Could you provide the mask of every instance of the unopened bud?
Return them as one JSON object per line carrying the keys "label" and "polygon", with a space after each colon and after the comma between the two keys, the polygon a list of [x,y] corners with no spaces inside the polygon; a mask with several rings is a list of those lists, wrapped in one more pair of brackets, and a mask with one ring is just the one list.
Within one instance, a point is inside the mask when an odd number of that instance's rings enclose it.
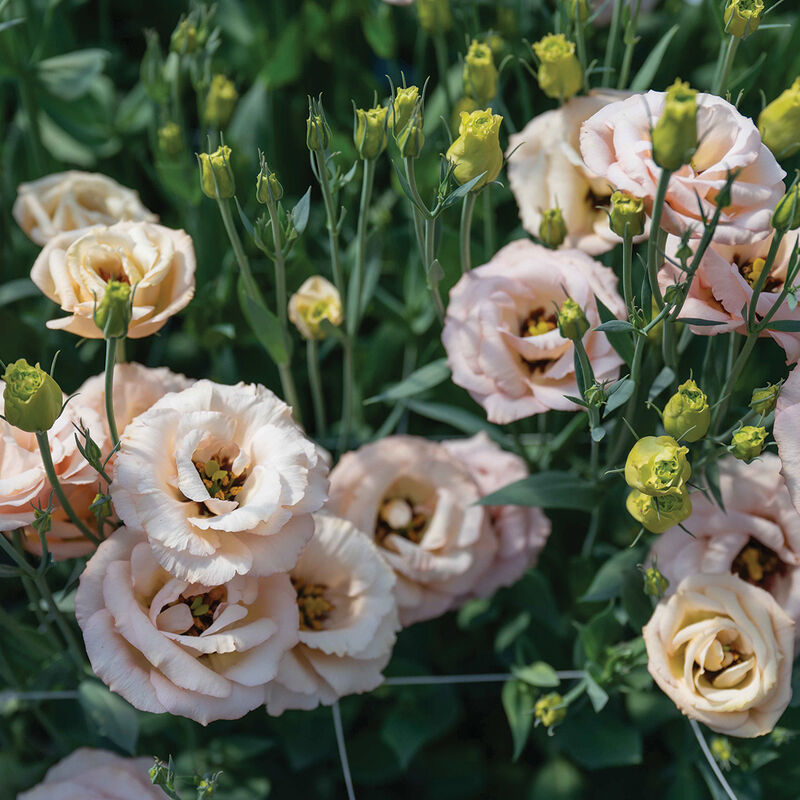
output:
{"label": "unopened bud", "polygon": [[313,276],[305,281],[294,295],[290,298],[288,310],[289,318],[305,339],[321,340],[325,338],[325,331],[321,324],[326,320],[332,325],[338,327],[343,321],[341,296],[335,286],[321,276]]}
{"label": "unopened bud", "polygon": [[542,217],[539,228],[539,238],[544,245],[552,249],[558,248],[564,241],[567,235],[567,230],[561,209],[556,207],[542,212]]}
{"label": "unopened bud", "polygon": [[257,201],[262,204],[270,203],[270,197],[273,202],[278,202],[283,196],[283,188],[278,179],[277,174],[271,171],[265,166],[259,173],[257,177],[256,194]]}
{"label": "unopened bud", "polygon": [[704,437],[710,425],[710,408],[706,394],[701,391],[694,380],[688,380],[678,388],[677,392],[668,400],[663,413],[663,422],[666,433],[678,440],[682,439],[688,442],[694,442]]}
{"label": "unopened bud", "polygon": [[533,49],[540,63],[537,74],[539,86],[548,97],[564,100],[568,99],[577,93],[583,85],[584,76],[582,67],[575,53],[575,43],[568,41],[563,34],[549,34],[534,44]]}
{"label": "unopened bud", "polygon": [[557,321],[559,332],[562,337],[574,341],[581,340],[589,329],[590,325],[585,313],[579,304],[571,298],[567,298],[560,306],[558,312]]}
{"label": "unopened bud", "polygon": [[306,121],[307,127],[307,132],[306,143],[309,150],[314,151],[323,151],[327,149],[330,143],[331,135],[331,131],[321,106],[321,104],[311,101],[309,108],[309,114]]}
{"label": "unopened bud", "polygon": [[763,142],[772,152],[779,159],[787,158],[795,154],[800,148],[800,78],[797,78],[790,88],[786,90],[764,108],[758,118],[758,126]]}
{"label": "unopened bud", "polygon": [[574,21],[577,20],[582,23],[587,22],[590,12],[588,0],[569,0],[568,10],[570,20]]}
{"label": "unopened bud", "polygon": [[388,108],[380,106],[367,110],[355,109],[354,142],[359,158],[366,160],[374,160],[383,152],[387,143],[387,122]]}
{"label": "unopened bud", "polygon": [[776,384],[769,384],[764,387],[754,389],[751,398],[749,406],[755,413],[765,416],[772,412],[775,408],[782,385],[782,381]]}
{"label": "unopened bud", "polygon": [[106,339],[117,339],[126,337],[131,317],[131,287],[129,283],[111,280],[107,284],[102,297],[96,307],[94,313],[94,322]]}
{"label": "unopened bud", "polygon": [[203,153],[198,155],[201,172],[201,186],[205,195],[213,199],[226,199],[232,197],[235,193],[235,183],[229,160],[231,153],[231,148],[225,145],[218,147],[214,153],[209,154]]}
{"label": "unopened bud", "polygon": [[174,122],[168,122],[158,130],[157,134],[159,150],[165,155],[173,159],[184,151],[184,143],[182,133],[179,125]]}
{"label": "unopened bud", "polygon": [[534,706],[534,713],[536,724],[542,724],[545,728],[550,728],[559,723],[566,717],[567,710],[562,696],[556,692],[552,692],[545,695],[538,699]]}
{"label": "unopened bud", "polygon": [[486,107],[497,93],[498,72],[495,66],[491,47],[473,39],[466,56],[462,77],[464,93],[475,100],[479,107]]}
{"label": "unopened bud", "polygon": [[690,88],[689,84],[678,79],[667,89],[664,108],[652,131],[653,159],[661,167],[673,172],[690,161],[697,147],[698,142],[697,123],[697,91]]}
{"label": "unopened bud", "polygon": [[768,434],[766,429],[762,426],[743,426],[733,433],[729,450],[734,457],[747,463],[762,454]]}
{"label": "unopened bud", "polygon": [[419,98],[419,88],[414,85],[407,87],[397,88],[392,106],[391,113],[389,117],[389,125],[395,137],[404,129],[411,119],[415,111]]}
{"label": "unopened bud", "polygon": [[644,590],[645,594],[660,599],[666,591],[669,585],[669,581],[660,571],[656,566],[651,566],[643,570],[644,584]]}
{"label": "unopened bud", "polygon": [[783,233],[800,227],[800,183],[795,183],[781,199],[778,203],[772,216],[772,225],[775,230]]}
{"label": "unopened bud", "polygon": [[170,46],[172,51],[182,55],[187,54],[191,54],[197,50],[199,43],[199,38],[197,29],[193,22],[186,18],[181,20],[173,32],[171,38]]}
{"label": "unopened bud", "polygon": [[233,82],[223,75],[217,74],[212,79],[206,99],[204,110],[204,119],[207,124],[223,128],[229,123],[234,111],[238,97],[238,93]]}
{"label": "unopened bud", "polygon": [[659,496],[652,496],[634,489],[630,492],[626,501],[626,507],[631,516],[639,522],[644,528],[653,533],[662,533],[687,519],[691,515],[692,507],[688,492],[684,485],[678,493]]}
{"label": "unopened bud", "polygon": [[760,24],[764,11],[764,5],[763,0],[729,0],[724,13],[725,32],[738,38],[745,38],[757,30]]}
{"label": "unopened bud", "polygon": [[452,16],[450,6],[450,0],[417,0],[417,10],[420,26],[428,33],[433,35],[445,33],[452,27]]}
{"label": "unopened bud", "polygon": [[633,447],[627,457],[624,474],[627,484],[642,493],[654,496],[680,493],[691,474],[691,468],[686,458],[688,448],[681,446],[672,436],[647,436],[640,439]]}
{"label": "unopened bud", "polygon": [[461,114],[459,134],[447,150],[446,157],[454,167],[453,172],[456,181],[462,185],[481,175],[481,178],[471,190],[477,191],[497,178],[503,165],[503,154],[499,140],[499,130],[503,117],[492,113],[490,109]]}
{"label": "unopened bud", "polygon": [[620,237],[624,237],[627,229],[628,235],[633,238],[639,236],[644,232],[645,218],[644,204],[642,199],[622,191],[615,191],[611,196],[610,225],[611,230]]}

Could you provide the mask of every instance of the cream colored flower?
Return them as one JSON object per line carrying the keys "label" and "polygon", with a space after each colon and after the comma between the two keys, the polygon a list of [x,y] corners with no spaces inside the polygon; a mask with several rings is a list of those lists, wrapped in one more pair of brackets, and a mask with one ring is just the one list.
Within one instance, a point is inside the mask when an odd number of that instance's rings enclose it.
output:
{"label": "cream colored flower", "polygon": [[30,790],[17,796],[17,800],[164,800],[168,796],[158,787],[153,785],[149,776],[149,769],[153,763],[153,758],[124,758],[109,751],[86,748],[79,748],[50,768],[42,782]]}
{"label": "cream colored flower", "polygon": [[326,498],[328,468],[315,445],[307,439],[293,420],[290,408],[264,387],[240,383],[229,387],[203,380],[181,392],[166,395],[126,426],[115,462],[111,492],[116,511],[126,525],[144,531],[161,566],[182,579],[218,585],[238,574],[269,575],[291,569],[313,532],[312,512],[319,510]]}
{"label": "cream colored flower", "polygon": [[236,719],[263,704],[266,684],[275,677],[281,657],[298,642],[298,623],[296,596],[287,573],[268,576],[240,575],[219,584],[183,581],[169,574],[157,562],[144,534],[122,527],[100,545],[83,572],[75,599],[75,611],[92,669],[107,686],[140,710],[188,717],[204,725],[218,719]]}
{"label": "cream colored flower", "polygon": [[128,333],[130,338],[140,338],[155,333],[175,314],[189,303],[194,293],[195,256],[191,238],[183,230],[174,230],[149,222],[121,222],[109,227],[99,226],[60,234],[50,239],[36,260],[31,272],[31,279],[46,296],[58,304],[70,316],[46,322],[49,328],[66,330],[85,338],[102,338],[103,334],[93,320],[95,305],[100,303],[110,280],[127,283],[134,289],[132,317]]}
{"label": "cream colored flower", "polygon": [[579,134],[583,122],[609,103],[628,97],[630,93],[599,89],[586,96],[575,96],[559,107],[536,116],[520,132],[510,136],[506,155],[509,182],[517,203],[523,227],[534,236],[538,236],[543,210],[559,207],[568,231],[562,247],[579,249],[592,255],[604,254],[622,240],[610,230],[607,211],[612,190],[607,180],[596,176],[587,169],[580,155]]}
{"label": "cream colored flower", "polygon": [[298,290],[291,296],[288,307],[289,318],[305,339],[325,339],[325,332],[321,325],[325,319],[332,325],[338,327],[343,322],[342,304],[340,295],[335,286],[322,276],[313,276],[305,281]]}
{"label": "cream colored flower", "polygon": [[[492,563],[480,578],[473,591],[475,595],[483,597],[491,595],[501,587],[511,585],[521,578],[526,571],[534,566],[551,532],[551,522],[540,508],[506,505],[487,508],[497,543],[497,551]],[[487,495],[509,484],[527,477],[528,471],[524,461],[518,456],[502,449],[491,440],[484,431],[470,438],[444,441],[444,448],[469,470],[483,495]]]}
{"label": "cream colored flower", "polygon": [[791,678],[793,654],[794,623],[768,592],[729,574],[694,574],[685,578],[671,597],[659,603],[643,631],[648,657],[648,668],[655,681],[685,715],[702,722],[716,732],[747,738],[763,735],[772,730],[791,699]]}
{"label": "cream colored flower", "polygon": [[44,245],[57,234],[81,229],[100,224],[109,225],[123,221],[157,221],[158,217],[143,206],[137,192],[123,186],[105,175],[78,171],[69,171],[50,175],[35,181],[21,184],[12,211],[14,217],[22,229],[36,244]]}
{"label": "cream colored flower", "polygon": [[347,521],[320,513],[316,518],[315,533],[290,575],[296,593],[300,619],[299,643],[282,658],[276,678],[266,687],[267,712],[277,716],[287,709],[311,709],[320,704],[330,705],[344,695],[371,691],[383,681],[382,671],[390,659],[399,624],[394,592],[395,577],[372,540]]}
{"label": "cream colored flower", "polygon": [[482,494],[467,469],[439,444],[415,436],[389,436],[344,455],[331,473],[331,496],[327,510],[352,522],[355,527],[371,536],[396,574],[396,593],[401,622],[404,626],[441,615],[474,591],[497,554],[497,541],[486,510],[475,504]]}
{"label": "cream colored flower", "polygon": [[798,444],[800,440],[800,367],[795,366],[782,387],[778,397],[773,430],[773,434],[778,447],[778,451],[781,461],[781,470],[794,506],[800,513],[800,448]]}

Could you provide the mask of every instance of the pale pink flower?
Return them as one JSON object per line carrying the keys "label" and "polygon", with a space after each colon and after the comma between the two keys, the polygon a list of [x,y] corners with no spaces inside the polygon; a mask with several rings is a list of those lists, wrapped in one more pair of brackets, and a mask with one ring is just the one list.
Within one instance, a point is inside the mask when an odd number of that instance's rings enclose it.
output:
{"label": "pale pink flower", "polygon": [[580,249],[592,255],[598,255],[611,249],[622,240],[610,230],[607,211],[612,190],[606,178],[599,178],[588,170],[580,155],[579,134],[582,123],[606,105],[629,96],[629,92],[618,92],[608,89],[598,89],[585,96],[575,96],[558,108],[547,111],[533,118],[521,132],[509,136],[507,172],[511,189],[515,197],[524,229],[538,238],[543,211],[557,206],[561,209],[567,232],[563,247]]}
{"label": "pale pink flower", "polygon": [[32,789],[17,796],[17,800],[165,800],[167,796],[162,789],[152,784],[148,772],[153,763],[153,758],[124,758],[109,751],[80,747],[48,770],[43,781]]}
{"label": "pale pink flower", "polygon": [[93,672],[111,689],[140,710],[188,717],[204,725],[219,719],[236,719],[263,704],[266,684],[275,677],[281,658],[298,642],[298,616],[295,592],[286,573],[260,577],[240,574],[218,585],[184,581],[166,572],[157,562],[144,534],[122,526],[98,547],[82,574],[75,599],[75,610]]}
{"label": "pale pink flower", "polygon": [[795,508],[800,512],[800,367],[796,366],[790,373],[782,388],[778,398],[772,435],[777,443],[782,466],[781,470]]}
{"label": "pale pink flower", "polygon": [[[702,259],[691,285],[679,319],[701,319],[720,323],[713,326],[690,325],[693,334],[707,336],[734,331],[745,335],[746,329],[742,310],[750,305],[753,295],[753,287],[763,264],[759,259],[766,259],[772,240],[771,234],[767,239],[736,246],[726,246],[712,242]],[[771,271],[759,296],[756,308],[756,320],[763,318],[772,307],[783,287],[794,243],[785,238],[781,243]],[[787,363],[792,363],[800,359],[800,333],[767,329],[760,334],[775,340],[786,352]],[[686,275],[673,263],[667,262],[659,273],[659,285],[663,291],[686,280]],[[800,320],[800,309],[791,310],[785,301],[774,316],[775,320]],[[669,236],[666,248],[667,255],[673,258],[680,242],[677,237]]]}
{"label": "pale pink flower", "polygon": [[764,735],[772,730],[790,701],[794,635],[794,623],[768,592],[729,574],[694,574],[685,578],[670,597],[661,601],[643,631],[648,657],[648,670],[658,685],[686,716],[700,721],[718,733],[748,738]]}
{"label": "pale pink flower", "polygon": [[598,381],[616,379],[622,360],[603,333],[591,330],[600,323],[595,296],[617,317],[624,316],[624,304],[616,290],[617,280],[613,272],[578,250],[551,251],[528,240],[517,240],[501,249],[490,262],[463,275],[451,291],[442,338],[455,383],[468,391],[475,401],[484,407],[490,421],[503,424],[553,409],[575,411],[581,409],[565,396],[579,396],[574,366],[574,347],[571,341],[562,337],[556,326],[556,308],[568,295],[583,308],[591,327],[582,340]]}
{"label": "pale pink flower", "polygon": [[328,468],[316,446],[303,433],[291,417],[291,409],[265,387],[241,383],[230,387],[203,380],[180,392],[166,395],[126,426],[115,462],[111,492],[116,512],[126,525],[144,531],[159,563],[181,579],[218,585],[238,574],[269,575],[291,569],[314,531],[312,515],[325,502]]}
{"label": "pale pink flower", "polygon": [[48,241],[33,265],[30,278],[45,295],[70,315],[46,322],[49,328],[68,331],[84,338],[103,338],[103,334],[93,320],[94,310],[103,298],[108,282],[112,280],[129,284],[133,290],[133,304],[128,336],[133,339],[148,336],[162,328],[169,318],[185,307],[193,297],[195,286],[194,276],[196,263],[192,239],[184,232],[148,222],[120,222],[109,227],[99,226],[59,234]]}
{"label": "pale pink flower", "polygon": [[[715,211],[714,198],[725,185],[729,171],[739,171],[731,190],[732,204],[722,212],[714,237],[717,242],[728,245],[750,243],[769,236],[772,211],[783,194],[785,173],[763,143],[754,122],[740,114],[734,106],[717,96],[701,93],[697,95],[699,145],[690,165],[685,165],[670,177],[661,224],[666,231],[679,236],[689,229],[693,238],[700,238],[703,231],[700,203],[708,219]],[[651,91],[606,106],[585,122],[581,130],[581,153],[588,169],[604,179],[615,189],[624,191],[644,199],[647,212],[651,213],[661,170],[653,160],[650,130],[663,112],[665,93]]]}
{"label": "pale pink flower", "polygon": [[[497,552],[492,563],[479,579],[473,591],[476,596],[488,597],[501,587],[511,585],[521,578],[526,571],[534,566],[551,532],[550,521],[540,508],[509,505],[487,507],[493,530],[497,540]],[[468,439],[443,441],[444,448],[470,471],[482,495],[488,495],[507,485],[527,477],[529,471],[522,458],[502,449],[491,440],[484,431]]]}
{"label": "pale pink flower", "polygon": [[699,492],[692,495],[692,514],[683,524],[694,538],[678,528],[673,528],[658,537],[651,550],[650,559],[671,583],[667,592],[672,593],[683,578],[694,573],[732,573],[772,594],[780,605],[796,622],[800,624],[800,515],[793,505],[780,471],[781,460],[773,453],[766,453],[748,465],[729,456],[719,462],[719,484],[725,511]]}
{"label": "pale pink flower", "polygon": [[331,705],[344,695],[371,691],[383,682],[382,671],[389,661],[399,626],[397,607],[393,591],[395,583],[394,574],[371,539],[347,521],[325,514],[316,516],[315,533],[291,573],[300,615],[299,643],[282,658],[276,678],[266,688],[267,713],[278,715],[287,709],[312,709],[320,704]]}
{"label": "pale pink flower", "polygon": [[35,181],[21,184],[12,211],[14,217],[22,229],[36,244],[44,245],[57,234],[89,227],[95,225],[110,225],[123,221],[157,221],[158,217],[143,206],[137,192],[122,185],[105,175],[72,170],[49,175]]}
{"label": "pale pink flower", "polygon": [[469,472],[441,445],[415,436],[390,436],[345,454],[331,473],[331,497],[327,510],[350,521],[374,540],[397,576],[396,593],[401,622],[404,626],[441,615],[472,593],[493,561],[497,550],[497,541],[485,509],[475,504],[482,494]]}

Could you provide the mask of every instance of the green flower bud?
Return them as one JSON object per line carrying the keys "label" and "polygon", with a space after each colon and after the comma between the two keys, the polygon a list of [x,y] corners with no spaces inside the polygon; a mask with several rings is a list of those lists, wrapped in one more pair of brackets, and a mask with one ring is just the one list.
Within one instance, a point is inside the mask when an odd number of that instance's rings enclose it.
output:
{"label": "green flower bud", "polygon": [[758,126],[763,142],[773,153],[779,159],[790,157],[800,150],[800,77],[798,77],[791,86],[764,108],[758,118]]}
{"label": "green flower bud", "polygon": [[725,32],[739,38],[745,38],[754,32],[759,27],[764,11],[764,5],[763,0],[729,0],[724,13]]}
{"label": "green flower bud", "polygon": [[593,383],[591,386],[587,387],[584,398],[587,404],[595,408],[601,408],[607,401],[608,397],[603,387],[597,383]]}
{"label": "green flower bud", "polygon": [[94,311],[94,321],[106,339],[118,339],[126,336],[131,317],[131,287],[129,283],[112,280],[108,280],[105,291]]}
{"label": "green flower bud", "polygon": [[755,413],[765,416],[772,412],[775,408],[782,385],[782,381],[776,384],[769,384],[764,387],[754,389],[751,398],[749,406]]}
{"label": "green flower bud", "polygon": [[276,174],[268,169],[265,162],[257,177],[256,190],[256,197],[258,202],[262,204],[267,204],[270,200],[270,195],[273,202],[277,202],[283,197],[284,191],[280,183]]}
{"label": "green flower bud", "polygon": [[461,114],[466,113],[468,114],[479,109],[477,102],[472,97],[466,96],[462,96],[454,105],[450,120],[450,128],[451,132],[454,136],[458,136],[458,131],[460,126]]}
{"label": "green flower bud", "polygon": [[690,161],[698,145],[696,90],[690,88],[689,84],[678,79],[667,89],[664,109],[652,130],[653,160],[664,169],[674,171]]}
{"label": "green flower bud", "polygon": [[52,528],[52,512],[50,508],[46,509],[38,508],[34,507],[34,518],[32,525],[37,532],[41,534],[47,534]]}
{"label": "green flower bud", "polygon": [[645,594],[660,599],[666,591],[669,585],[669,581],[660,571],[656,566],[652,566],[643,570],[644,580],[644,590]]}
{"label": "green flower bud", "polygon": [[174,158],[180,155],[184,149],[184,143],[182,133],[179,125],[174,122],[168,122],[158,130],[157,134],[159,150],[168,157]]}
{"label": "green flower bud", "polygon": [[420,26],[428,33],[433,35],[447,32],[452,26],[452,16],[450,6],[450,0],[417,0],[417,11]]}
{"label": "green flower bud", "polygon": [[539,85],[543,92],[549,97],[563,100],[567,100],[578,92],[583,85],[584,76],[582,67],[575,53],[575,43],[568,41],[563,34],[549,34],[533,45],[533,49],[540,63],[537,74]]}
{"label": "green flower bud", "polygon": [[800,183],[795,183],[781,199],[778,203],[772,216],[771,222],[773,227],[777,231],[785,233],[789,230],[797,229],[800,225]]}
{"label": "green flower bud", "polygon": [[238,98],[238,93],[233,82],[221,74],[217,74],[212,79],[206,99],[204,110],[204,119],[207,124],[223,128],[228,124],[233,114]]}
{"label": "green flower bud", "polygon": [[411,119],[416,109],[417,104],[419,100],[419,88],[414,85],[407,87],[397,88],[392,106],[392,112],[390,115],[389,122],[392,132],[395,137],[404,129]]}
{"label": "green flower bud", "polygon": [[203,153],[198,155],[201,172],[201,186],[205,195],[213,199],[224,199],[232,197],[235,193],[235,182],[229,161],[231,153],[231,148],[227,146],[221,146],[213,153],[209,154]]}
{"label": "green flower bud", "polygon": [[20,359],[7,366],[2,378],[5,383],[3,394],[4,404],[4,415],[8,423],[27,432],[45,431],[50,429],[61,413],[63,402],[63,394],[60,387],[50,375],[40,368],[38,363],[34,366],[29,365],[25,359]]}
{"label": "green flower bud", "polygon": [[559,332],[562,337],[574,341],[581,340],[590,327],[587,317],[579,304],[571,298],[567,298],[561,305],[558,311],[557,321]]}
{"label": "green flower bud", "polygon": [[683,487],[675,494],[669,494],[661,496],[652,496],[634,489],[630,492],[626,501],[626,507],[631,516],[639,522],[644,528],[653,533],[662,533],[687,519],[691,515],[692,506],[687,489]]}
{"label": "green flower bud", "polygon": [[733,456],[748,463],[762,453],[768,434],[766,428],[762,426],[743,426],[734,432],[729,449]]}
{"label": "green flower bud", "polygon": [[715,760],[725,767],[729,767],[732,757],[732,749],[729,741],[726,737],[720,736],[716,736],[711,739],[710,746],[711,752]]}
{"label": "green flower bud", "polygon": [[694,380],[689,380],[677,388],[679,390],[668,400],[663,413],[663,422],[666,433],[678,440],[682,439],[688,442],[695,442],[704,437],[710,425],[710,409],[706,394],[701,391]]}
{"label": "green flower bud", "polygon": [[396,140],[400,155],[404,158],[414,158],[418,157],[423,147],[425,139],[421,117],[417,114],[402,130]]}
{"label": "green flower bud", "polygon": [[105,494],[97,493],[90,504],[89,509],[95,516],[106,518],[111,517],[113,512],[111,497]]}
{"label": "green flower bud", "polygon": [[566,717],[567,709],[564,705],[563,697],[554,691],[543,696],[537,700],[534,706],[534,713],[536,724],[542,724],[548,729],[559,723]]}
{"label": "green flower bud", "polygon": [[447,150],[446,157],[450,163],[454,165],[453,175],[459,184],[464,184],[482,174],[484,175],[471,190],[476,191],[497,178],[503,165],[503,154],[499,140],[499,131],[503,116],[493,114],[490,109],[461,114],[459,134]]}
{"label": "green flower bud", "polygon": [[467,96],[473,97],[479,107],[486,107],[497,93],[498,72],[495,66],[491,47],[487,44],[483,44],[473,39],[466,56],[462,76],[464,92]]}
{"label": "green flower bud", "polygon": [[331,131],[321,106],[322,105],[312,101],[309,107],[309,115],[307,119],[307,136],[306,143],[309,150],[314,151],[323,151],[327,149],[330,143],[331,135]]}
{"label": "green flower bud", "polygon": [[359,158],[366,160],[374,160],[383,152],[387,143],[387,124],[388,108],[379,106],[366,110],[357,108],[355,112],[354,141]]}
{"label": "green flower bud", "polygon": [[186,54],[190,54],[196,51],[200,42],[197,29],[193,22],[186,18],[183,18],[172,33],[170,46],[172,51],[182,55]]}
{"label": "green flower bud", "polygon": [[552,249],[558,248],[565,240],[567,233],[566,225],[560,208],[553,208],[542,211],[542,217],[539,228],[539,237],[543,244]]}
{"label": "green flower bud", "polygon": [[645,218],[645,212],[643,200],[627,193],[622,191],[615,191],[611,196],[610,225],[611,230],[620,237],[624,237],[627,225],[629,236],[634,237],[639,236],[644,232]]}
{"label": "green flower bud", "polygon": [[569,0],[568,10],[570,20],[577,20],[582,23],[587,21],[590,13],[590,9],[587,0]]}
{"label": "green flower bud", "polygon": [[680,493],[691,474],[691,468],[686,458],[688,448],[681,446],[672,436],[646,436],[639,440],[630,451],[625,466],[625,479],[629,486],[648,495],[656,496]]}

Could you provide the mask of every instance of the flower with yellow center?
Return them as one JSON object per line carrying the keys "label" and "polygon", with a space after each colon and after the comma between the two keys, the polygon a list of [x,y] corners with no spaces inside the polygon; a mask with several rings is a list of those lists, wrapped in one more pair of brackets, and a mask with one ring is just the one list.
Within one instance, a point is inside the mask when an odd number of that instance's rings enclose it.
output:
{"label": "flower with yellow center", "polygon": [[491,109],[474,111],[470,113],[462,112],[458,136],[447,150],[446,158],[453,166],[453,174],[456,181],[462,185],[482,175],[470,191],[477,191],[487,184],[493,182],[500,173],[503,163],[503,154],[499,141],[499,132],[503,117],[492,113]]}
{"label": "flower with yellow center", "polygon": [[324,320],[336,327],[342,324],[343,318],[341,298],[335,286],[322,276],[313,276],[305,281],[298,290],[290,299],[288,309],[289,318],[304,338],[310,340],[319,340],[324,339],[326,335],[323,325]]}

